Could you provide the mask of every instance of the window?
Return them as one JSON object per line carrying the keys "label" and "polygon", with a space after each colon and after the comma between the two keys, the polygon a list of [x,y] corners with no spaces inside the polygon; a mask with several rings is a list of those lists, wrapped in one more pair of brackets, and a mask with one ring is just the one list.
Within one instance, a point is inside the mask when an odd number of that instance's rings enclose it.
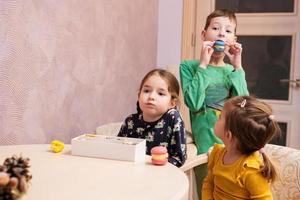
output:
{"label": "window", "polygon": [[228,9],[233,11],[237,13],[290,13],[294,12],[294,0],[216,0],[215,3],[215,8],[218,9]]}

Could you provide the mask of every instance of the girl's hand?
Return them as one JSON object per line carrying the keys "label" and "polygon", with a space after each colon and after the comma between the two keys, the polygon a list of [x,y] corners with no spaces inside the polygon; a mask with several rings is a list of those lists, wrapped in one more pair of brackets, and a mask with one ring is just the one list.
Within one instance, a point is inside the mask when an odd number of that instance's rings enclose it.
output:
{"label": "girl's hand", "polygon": [[236,42],[231,44],[227,43],[225,44],[230,48],[225,48],[224,52],[227,57],[228,55],[228,59],[229,57],[230,62],[236,70],[241,68],[242,66],[241,61],[242,47],[243,46],[239,43]]}
{"label": "girl's hand", "polygon": [[200,57],[200,65],[198,65],[202,68],[206,69],[206,68],[210,61],[212,55],[214,51],[213,46],[214,42],[208,41],[204,41],[202,47]]}

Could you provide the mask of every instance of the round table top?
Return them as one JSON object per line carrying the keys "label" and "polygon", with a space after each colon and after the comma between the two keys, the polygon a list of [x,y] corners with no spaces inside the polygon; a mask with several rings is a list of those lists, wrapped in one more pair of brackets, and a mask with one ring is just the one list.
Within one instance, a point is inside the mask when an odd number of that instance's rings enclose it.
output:
{"label": "round table top", "polygon": [[13,155],[19,155],[30,158],[30,166],[29,170],[33,176],[30,183],[28,192],[22,198],[22,200],[54,200],[99,199],[128,199],[132,200],[137,199],[153,199],[170,200],[187,199],[188,195],[188,181],[186,176],[181,170],[169,163],[163,166],[155,166],[150,163],[150,156],[145,163],[138,163],[114,160],[75,156],[71,155],[71,145],[66,145],[62,153],[54,153],[49,150],[50,145],[44,144],[42,145],[22,145],[0,146],[0,163],[3,163],[4,159]]}

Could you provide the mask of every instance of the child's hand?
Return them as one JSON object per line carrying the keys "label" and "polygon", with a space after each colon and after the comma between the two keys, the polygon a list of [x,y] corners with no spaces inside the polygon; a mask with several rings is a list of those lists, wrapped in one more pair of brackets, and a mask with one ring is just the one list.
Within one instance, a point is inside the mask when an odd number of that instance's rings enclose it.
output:
{"label": "child's hand", "polygon": [[200,57],[200,67],[204,68],[205,69],[209,63],[210,61],[210,59],[214,51],[213,46],[214,42],[208,41],[204,41],[202,47]]}
{"label": "child's hand", "polygon": [[226,45],[230,48],[225,48],[224,52],[228,57],[230,61],[230,62],[236,70],[241,68],[242,66],[241,62],[242,46],[240,43],[234,42],[236,43],[230,43],[232,44],[226,43]]}

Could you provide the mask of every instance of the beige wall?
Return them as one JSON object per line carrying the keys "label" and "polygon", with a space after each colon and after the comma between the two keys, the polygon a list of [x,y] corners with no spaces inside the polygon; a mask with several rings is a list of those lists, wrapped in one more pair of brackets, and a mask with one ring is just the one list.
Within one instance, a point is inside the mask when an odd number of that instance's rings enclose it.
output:
{"label": "beige wall", "polygon": [[139,83],[144,74],[155,66],[156,61],[158,0],[76,0],[56,1],[50,0],[12,1],[0,1],[0,125],[0,144],[48,143],[53,139],[59,139],[69,143],[71,138],[77,135],[94,131],[96,127],[104,123],[123,120],[128,114],[134,111]]}

